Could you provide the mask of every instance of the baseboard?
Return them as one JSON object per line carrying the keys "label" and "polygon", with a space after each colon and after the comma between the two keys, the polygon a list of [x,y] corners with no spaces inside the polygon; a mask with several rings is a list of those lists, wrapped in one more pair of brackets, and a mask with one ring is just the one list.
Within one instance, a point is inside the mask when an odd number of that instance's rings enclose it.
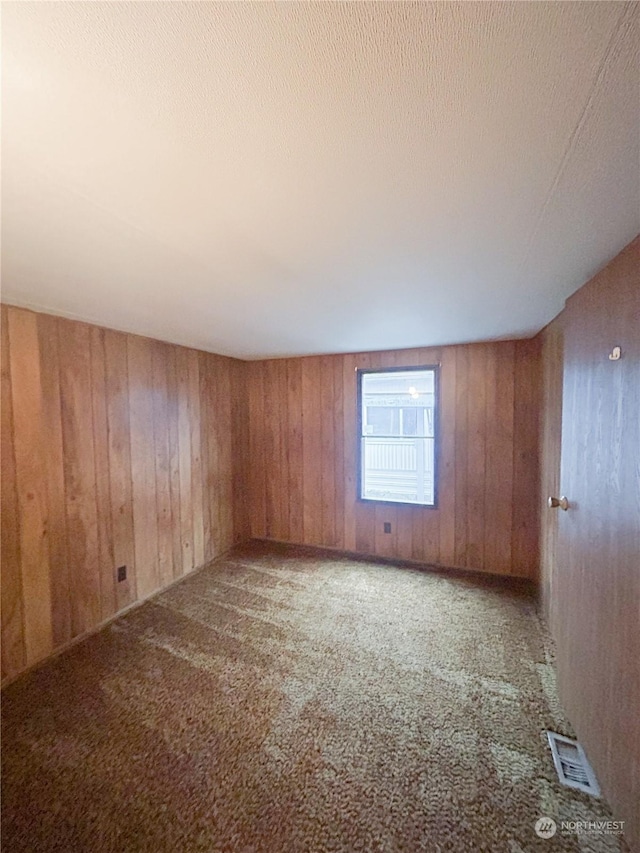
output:
{"label": "baseboard", "polygon": [[328,546],[319,546],[300,543],[294,543],[266,537],[254,537],[245,543],[239,543],[235,548],[240,548],[253,542],[258,543],[263,543],[278,547],[302,549],[312,554],[326,554],[334,557],[340,556],[359,561],[375,562],[380,564],[411,568],[436,573],[483,581],[488,585],[503,585],[513,589],[519,589],[537,595],[538,585],[536,580],[522,576],[497,573],[474,568],[452,566],[436,563],[431,563],[405,558],[397,558],[359,552]]}
{"label": "baseboard", "polygon": [[3,679],[0,685],[0,690],[3,690],[18,679],[38,669],[87,639],[103,630],[118,619],[157,597],[173,587],[220,561],[226,558],[231,551],[243,543],[236,543],[227,550],[213,559],[192,570],[187,574],[173,580],[169,583],[146,596],[135,601],[113,614],[93,627],[66,642],[41,659],[30,664],[19,672]]}

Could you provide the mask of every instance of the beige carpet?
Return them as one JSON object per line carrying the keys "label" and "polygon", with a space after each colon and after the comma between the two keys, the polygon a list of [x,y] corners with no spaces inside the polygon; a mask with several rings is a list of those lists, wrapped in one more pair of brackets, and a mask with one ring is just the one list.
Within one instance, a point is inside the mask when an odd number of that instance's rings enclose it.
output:
{"label": "beige carpet", "polygon": [[557,703],[549,647],[530,597],[489,582],[315,555],[310,552],[252,545],[190,578],[41,669],[11,685],[3,695],[3,851],[214,851],[310,853],[372,851],[563,851],[619,849],[617,839],[571,836],[542,840],[533,831],[540,815],[573,820],[611,817],[602,802],[558,786],[543,733],[548,728],[571,734]]}

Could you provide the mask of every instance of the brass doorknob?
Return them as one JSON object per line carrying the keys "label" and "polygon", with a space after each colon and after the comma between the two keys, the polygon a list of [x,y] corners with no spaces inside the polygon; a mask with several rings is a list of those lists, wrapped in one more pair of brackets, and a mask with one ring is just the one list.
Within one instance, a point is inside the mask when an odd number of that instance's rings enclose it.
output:
{"label": "brass doorknob", "polygon": [[568,499],[564,496],[560,497],[562,498],[550,497],[549,496],[547,504],[549,508],[560,508],[566,511],[569,507],[569,503]]}

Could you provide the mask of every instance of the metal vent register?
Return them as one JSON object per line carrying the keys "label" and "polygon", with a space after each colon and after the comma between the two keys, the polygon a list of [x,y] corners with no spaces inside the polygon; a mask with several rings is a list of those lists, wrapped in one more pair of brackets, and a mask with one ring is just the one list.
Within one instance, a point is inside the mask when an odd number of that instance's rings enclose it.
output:
{"label": "metal vent register", "polygon": [[580,790],[595,796],[600,796],[600,790],[594,773],[582,748],[578,742],[553,732],[547,731],[547,736],[551,750],[555,767],[560,781],[563,785]]}

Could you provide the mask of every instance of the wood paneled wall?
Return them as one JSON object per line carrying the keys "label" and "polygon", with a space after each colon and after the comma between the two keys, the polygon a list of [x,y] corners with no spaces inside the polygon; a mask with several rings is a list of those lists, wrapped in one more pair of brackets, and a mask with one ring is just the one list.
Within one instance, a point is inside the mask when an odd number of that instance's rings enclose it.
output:
{"label": "wood paneled wall", "polygon": [[[318,545],[368,554],[535,578],[538,564],[538,430],[540,394],[539,340],[454,346],[442,348],[259,361],[248,364],[250,465],[251,536],[301,544]],[[356,429],[356,368],[415,365],[441,363],[439,502],[438,509],[361,502],[356,499],[357,438]],[[392,524],[392,534],[382,532],[386,520]]]}
{"label": "wood paneled wall", "polygon": [[[243,362],[17,308],[2,306],[2,675],[10,678],[134,602],[146,597],[208,561],[248,535],[245,492],[247,435],[242,376]],[[117,583],[116,568],[127,566],[127,581]]]}

